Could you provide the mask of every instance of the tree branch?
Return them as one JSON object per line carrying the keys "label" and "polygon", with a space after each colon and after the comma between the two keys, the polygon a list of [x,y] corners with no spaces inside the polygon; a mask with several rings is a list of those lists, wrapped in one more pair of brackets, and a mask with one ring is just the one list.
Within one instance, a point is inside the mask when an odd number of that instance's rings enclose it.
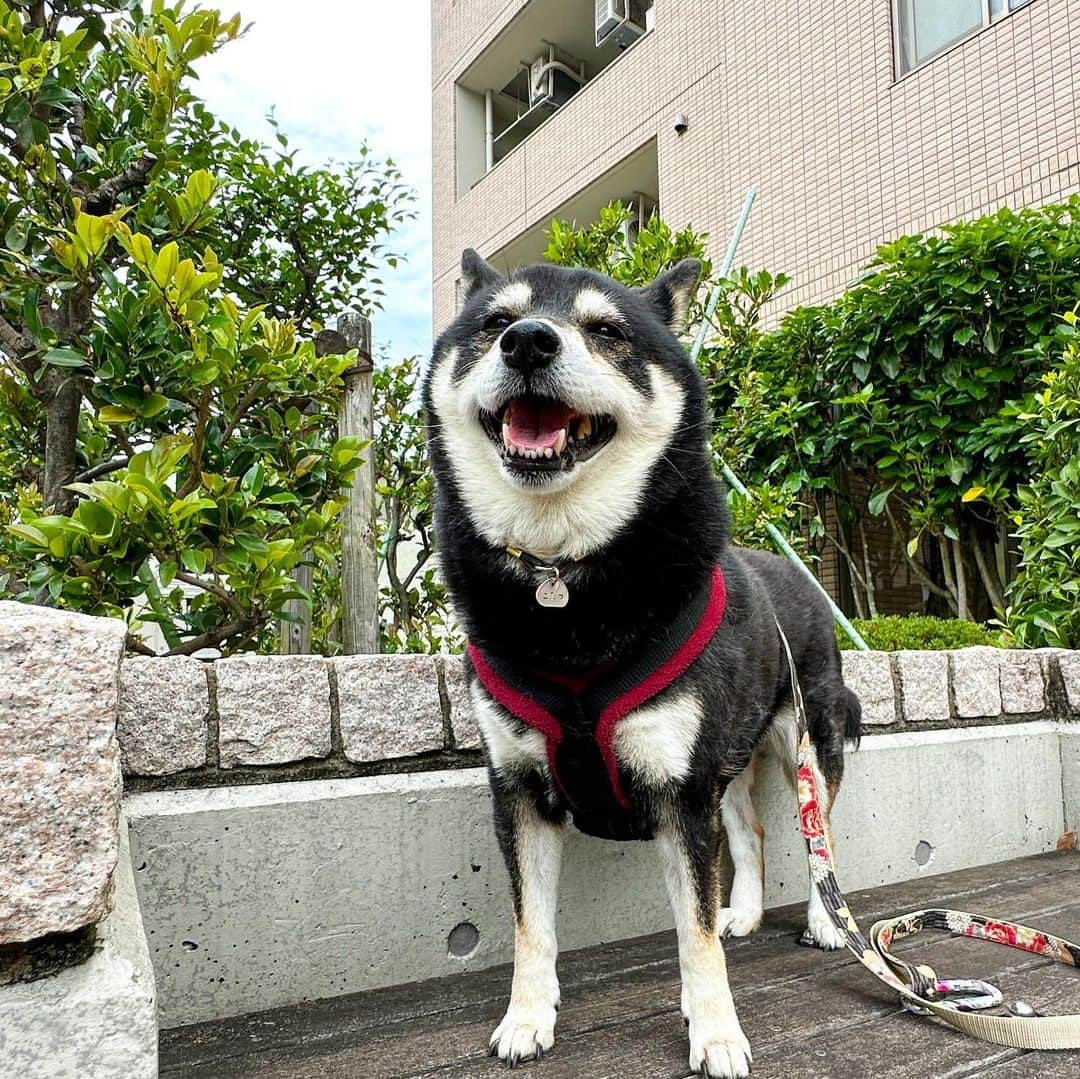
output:
{"label": "tree branch", "polygon": [[248,623],[244,621],[235,621],[184,642],[164,654],[169,656],[182,655],[189,655],[203,648],[214,647],[231,637],[248,629]]}
{"label": "tree branch", "polygon": [[157,161],[156,156],[145,150],[141,157],[134,160],[120,173],[104,181],[93,191],[86,194],[83,199],[83,208],[86,212],[100,216],[114,210],[122,194],[142,187],[147,183],[149,175]]}
{"label": "tree branch", "polygon": [[972,543],[974,559],[984,586],[991,603],[999,617],[1004,617],[1005,604],[1003,596],[995,582],[988,566],[979,536],[975,535]]}
{"label": "tree branch", "polygon": [[0,349],[14,361],[22,365],[25,358],[37,347],[34,340],[27,332],[18,330],[4,318],[0,316]]}
{"label": "tree branch", "polygon": [[950,605],[955,601],[952,594],[933,580],[925,569],[920,565],[908,554],[904,535],[887,503],[884,511],[892,529],[895,541],[905,562],[916,576],[928,589],[931,593],[949,601]]}
{"label": "tree branch", "polygon": [[828,528],[824,533],[825,540],[830,543],[843,558],[847,565],[848,570],[857,586],[852,589],[852,595],[856,608],[856,615],[860,618],[866,617],[859,589],[866,593],[866,583],[855,562],[841,531],[841,527],[838,522],[837,530],[839,537],[832,535]]}
{"label": "tree branch", "polygon": [[858,526],[861,540],[864,576],[869,614],[870,618],[876,618],[878,614],[876,603],[876,590],[873,577],[873,570],[869,554],[869,548],[866,533],[864,520],[860,516]]}
{"label": "tree branch", "polygon": [[140,639],[129,633],[126,637],[125,645],[129,650],[141,655],[156,657],[157,653]]}
{"label": "tree branch", "polygon": [[75,477],[74,482],[82,483],[91,481],[102,476],[118,470],[126,466],[131,458],[127,456],[118,456],[94,466],[83,473]]}
{"label": "tree branch", "polygon": [[234,432],[240,421],[254,402],[264,387],[265,381],[261,379],[252,384],[238,403],[234,412],[223,432],[221,440],[221,448],[225,448],[229,439]]}
{"label": "tree branch", "polygon": [[187,478],[176,494],[177,500],[183,500],[199,485],[202,476],[201,465],[212,393],[211,387],[206,387],[200,397],[193,440],[193,451],[191,457],[191,470]]}
{"label": "tree branch", "polygon": [[236,597],[214,582],[207,581],[179,570],[175,575],[175,578],[192,586],[197,587],[215,596],[224,602],[233,612],[239,620],[243,621],[247,619],[248,615],[240,604]]}

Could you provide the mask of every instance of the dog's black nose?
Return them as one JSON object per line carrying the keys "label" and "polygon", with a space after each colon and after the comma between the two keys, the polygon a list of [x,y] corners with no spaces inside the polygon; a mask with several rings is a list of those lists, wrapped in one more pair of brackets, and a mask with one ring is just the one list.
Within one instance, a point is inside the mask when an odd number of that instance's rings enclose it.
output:
{"label": "dog's black nose", "polygon": [[506,329],[499,341],[503,360],[508,366],[526,374],[536,369],[549,365],[556,357],[560,349],[560,339],[556,332],[545,323],[532,319],[521,319]]}

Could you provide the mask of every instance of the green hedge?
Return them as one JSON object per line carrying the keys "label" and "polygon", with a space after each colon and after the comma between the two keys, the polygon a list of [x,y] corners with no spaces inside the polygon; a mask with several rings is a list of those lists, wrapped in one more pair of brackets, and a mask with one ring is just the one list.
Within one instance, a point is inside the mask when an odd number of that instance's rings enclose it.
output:
{"label": "green hedge", "polygon": [[[977,645],[1002,646],[1001,635],[973,622],[957,619],[944,619],[927,616],[884,616],[869,620],[854,620],[853,624],[871,649],[880,651],[953,649]],[[841,649],[851,649],[855,646],[838,626],[837,637]]]}

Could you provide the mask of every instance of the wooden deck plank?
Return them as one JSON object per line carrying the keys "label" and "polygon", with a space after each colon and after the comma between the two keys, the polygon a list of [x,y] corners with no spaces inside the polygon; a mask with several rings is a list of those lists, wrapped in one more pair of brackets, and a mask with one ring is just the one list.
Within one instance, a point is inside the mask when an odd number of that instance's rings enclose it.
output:
{"label": "wooden deck plank", "polygon": [[[483,1047],[505,1004],[510,970],[504,968],[167,1032],[162,1036],[162,1077],[176,1079],[306,1079],[489,1074]],[[844,953],[829,955],[792,946],[803,920],[801,906],[770,913],[762,933],[728,947],[730,975],[740,1014],[756,1054],[757,1076],[876,1075],[872,1060],[891,1045],[925,1058],[921,1075],[974,1074],[973,1069],[1012,1065],[1000,1052],[913,1017],[898,1015],[891,995]],[[559,959],[564,1001],[555,1051],[542,1064],[521,1067],[520,1074],[551,1079],[582,1075],[685,1076],[687,1044],[678,1009],[678,978],[672,934],[661,935],[568,954]],[[1076,937],[1080,919],[1080,857],[1062,853],[851,894],[850,903],[865,925],[882,915],[933,903],[1034,921],[1045,928]],[[1072,981],[1045,974],[1046,964],[1009,949],[935,936],[903,944],[947,974],[994,976],[1048,1008],[1049,977],[1061,982],[1066,1002],[1056,1010],[1080,1010],[1080,985],[1071,970]]]}

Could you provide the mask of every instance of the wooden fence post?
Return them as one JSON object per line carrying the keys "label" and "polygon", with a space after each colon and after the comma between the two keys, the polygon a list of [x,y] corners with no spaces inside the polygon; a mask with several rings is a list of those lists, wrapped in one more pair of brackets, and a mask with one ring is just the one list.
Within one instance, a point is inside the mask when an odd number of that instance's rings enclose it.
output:
{"label": "wooden fence post", "polygon": [[[375,546],[375,472],[373,446],[364,450],[364,463],[356,472],[342,517],[342,641],[344,654],[379,653],[379,623],[378,561]],[[367,442],[373,438],[372,391],[371,325],[369,319],[355,312],[345,312],[337,318],[337,332],[344,340],[347,349],[357,349],[357,363],[345,373],[345,391],[339,416],[339,436],[353,435]]]}
{"label": "wooden fence post", "polygon": [[[310,654],[312,635],[312,611],[309,603],[301,599],[287,600],[284,606],[285,612],[296,617],[298,621],[283,618],[279,620],[279,654]],[[311,564],[305,561],[298,564],[291,573],[296,583],[310,595],[313,585],[313,572]]]}

